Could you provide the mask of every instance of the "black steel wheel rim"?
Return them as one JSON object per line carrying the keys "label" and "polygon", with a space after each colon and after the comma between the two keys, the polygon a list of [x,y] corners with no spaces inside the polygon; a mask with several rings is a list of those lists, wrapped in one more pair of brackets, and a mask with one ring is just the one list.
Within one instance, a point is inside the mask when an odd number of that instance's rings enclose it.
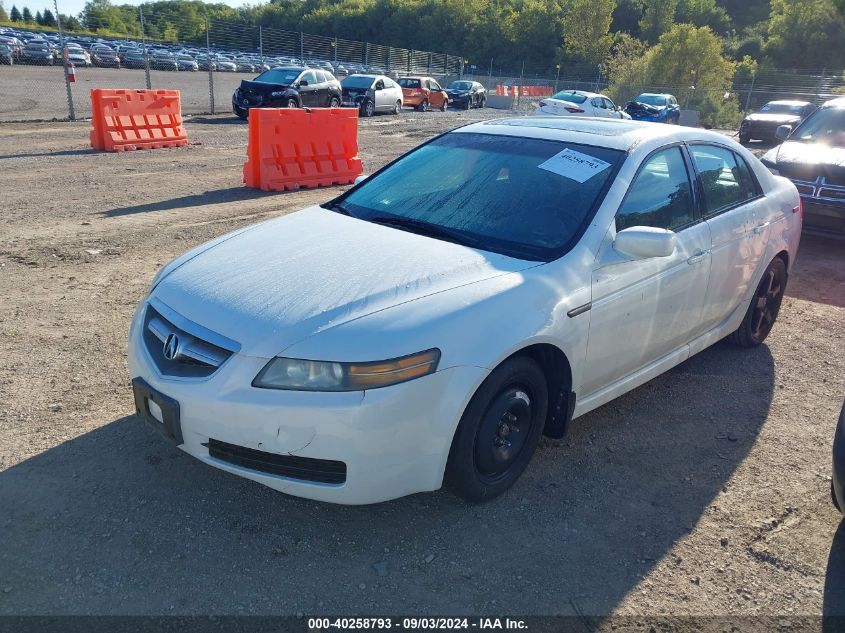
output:
{"label": "black steel wheel rim", "polygon": [[477,471],[482,479],[492,482],[505,476],[521,455],[531,434],[532,427],[534,423],[534,408],[528,391],[520,385],[511,385],[504,388],[489,405],[482,418],[475,441],[474,458]]}
{"label": "black steel wheel rim", "polygon": [[784,285],[782,280],[775,270],[769,269],[766,273],[758,288],[755,298],[751,321],[752,335],[758,340],[764,338],[770,331],[777,316],[783,295]]}

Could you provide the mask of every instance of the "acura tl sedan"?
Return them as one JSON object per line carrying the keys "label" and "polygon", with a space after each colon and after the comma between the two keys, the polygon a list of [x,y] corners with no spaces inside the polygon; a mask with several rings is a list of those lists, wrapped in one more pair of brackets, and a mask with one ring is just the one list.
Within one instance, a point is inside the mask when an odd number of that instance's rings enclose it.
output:
{"label": "acura tl sedan", "polygon": [[799,242],[802,216],[798,192],[787,179],[773,175],[739,143],[705,130],[583,118],[529,117],[475,123],[439,136],[403,156],[333,200],[220,237],[175,259],[159,271],[130,328],[129,364],[138,412],[183,450],[210,465],[300,497],[350,504],[372,503],[446,486],[467,501],[489,500],[509,488],[527,467],[542,434],[562,438],[570,421],[644,383],[725,337],[744,348],[762,344],[775,323]]}

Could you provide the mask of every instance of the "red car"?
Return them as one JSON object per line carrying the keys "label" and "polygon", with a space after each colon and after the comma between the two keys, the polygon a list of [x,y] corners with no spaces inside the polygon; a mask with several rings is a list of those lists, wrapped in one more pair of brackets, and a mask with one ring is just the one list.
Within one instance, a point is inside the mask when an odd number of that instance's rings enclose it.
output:
{"label": "red car", "polygon": [[414,107],[420,111],[426,111],[432,108],[438,108],[442,111],[447,110],[449,99],[446,93],[436,80],[430,77],[416,76],[409,76],[398,79],[398,83],[402,88],[404,105]]}

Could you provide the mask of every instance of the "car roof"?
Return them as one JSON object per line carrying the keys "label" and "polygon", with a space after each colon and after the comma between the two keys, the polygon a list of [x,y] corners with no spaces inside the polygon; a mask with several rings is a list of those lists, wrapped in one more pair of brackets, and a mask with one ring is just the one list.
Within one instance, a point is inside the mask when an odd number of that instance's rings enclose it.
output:
{"label": "car roof", "polygon": [[568,142],[596,146],[625,151],[630,151],[642,145],[657,146],[683,140],[714,142],[726,145],[731,145],[730,139],[721,134],[698,128],[689,128],[628,120],[591,118],[587,117],[528,116],[489,120],[472,124],[459,128],[454,132],[463,133],[471,132],[495,135],[516,136]]}
{"label": "car roof", "polygon": [[845,97],[838,97],[828,101],[824,103],[822,107],[845,107]]}
{"label": "car roof", "polygon": [[811,103],[807,101],[797,100],[773,100],[766,103],[766,105],[774,104],[778,105],[801,106],[809,105]]}
{"label": "car roof", "polygon": [[657,93],[643,92],[645,93],[640,93],[636,96],[654,96],[668,98],[674,96],[668,93]]}
{"label": "car roof", "polygon": [[569,89],[567,90],[562,90],[553,94],[557,95],[562,93],[577,94],[589,98],[597,97],[610,98],[605,95],[600,93],[595,93],[582,90]]}

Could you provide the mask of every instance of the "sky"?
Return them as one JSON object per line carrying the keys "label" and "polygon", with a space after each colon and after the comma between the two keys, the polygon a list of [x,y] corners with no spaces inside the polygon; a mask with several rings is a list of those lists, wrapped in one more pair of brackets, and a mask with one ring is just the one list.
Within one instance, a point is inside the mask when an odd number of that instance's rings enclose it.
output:
{"label": "sky", "polygon": [[[8,12],[14,3],[20,10],[25,6],[29,7],[33,15],[38,11],[42,11],[47,8],[54,12],[53,0],[0,0]],[[58,5],[59,11],[63,14],[77,16],[83,9],[88,0],[58,0]],[[246,2],[246,0],[217,0],[232,7],[239,7],[245,4],[255,5],[264,3],[253,0]],[[123,4],[136,5],[141,4],[144,0],[111,0],[113,4]]]}

